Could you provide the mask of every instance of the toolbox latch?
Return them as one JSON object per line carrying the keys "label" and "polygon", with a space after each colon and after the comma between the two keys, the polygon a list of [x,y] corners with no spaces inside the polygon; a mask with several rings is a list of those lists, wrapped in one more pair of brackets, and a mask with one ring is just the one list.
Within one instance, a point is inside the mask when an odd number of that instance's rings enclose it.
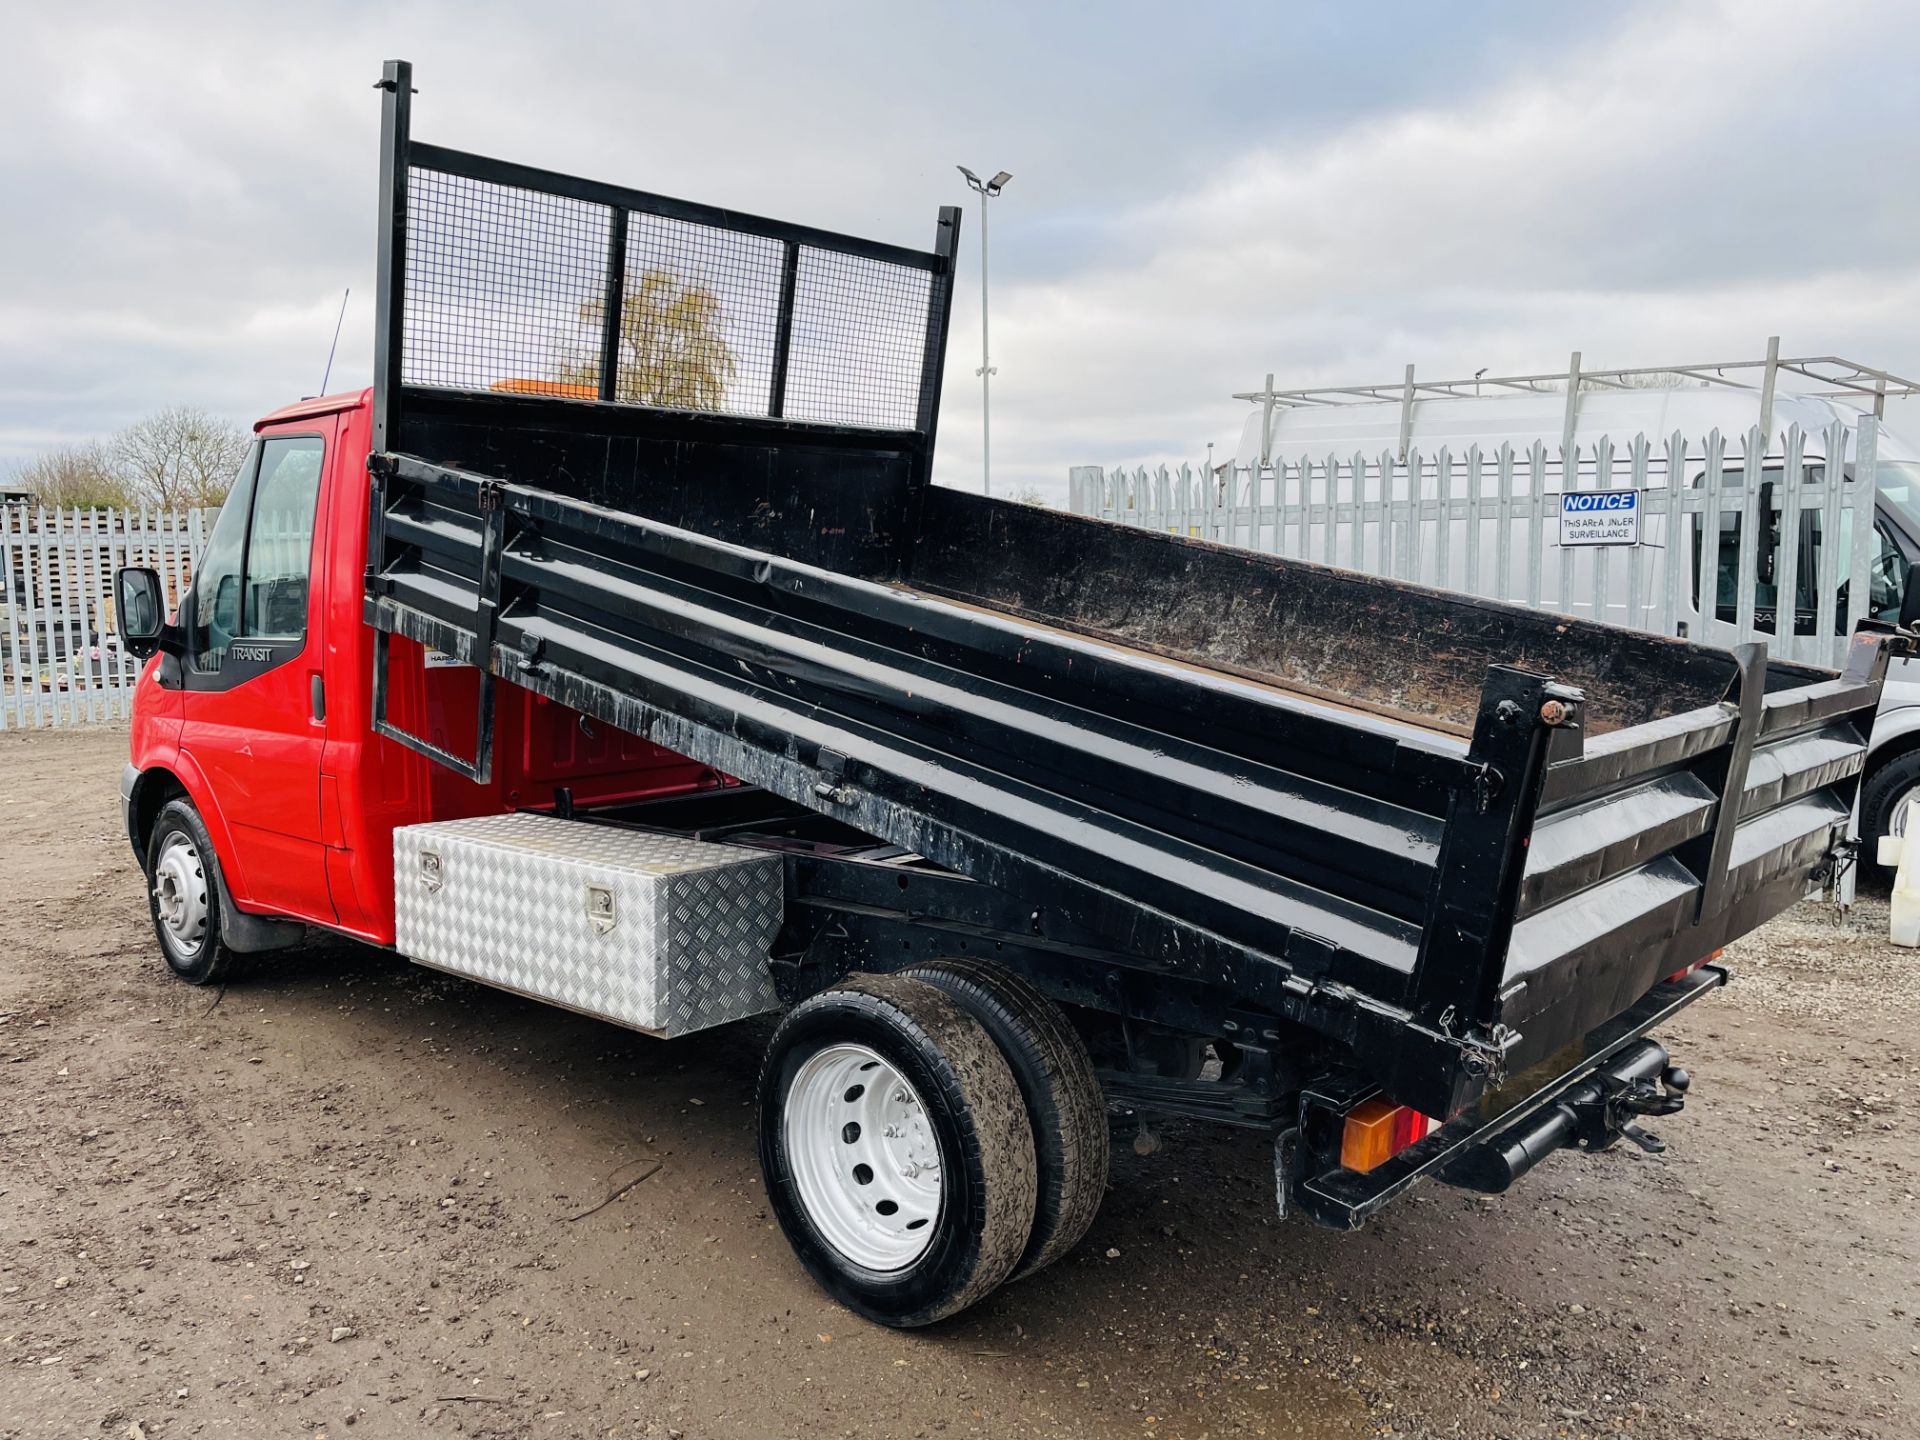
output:
{"label": "toolbox latch", "polygon": [[589,921],[596,933],[604,936],[612,932],[617,926],[617,911],[615,894],[610,887],[589,884],[585,889],[586,911]]}

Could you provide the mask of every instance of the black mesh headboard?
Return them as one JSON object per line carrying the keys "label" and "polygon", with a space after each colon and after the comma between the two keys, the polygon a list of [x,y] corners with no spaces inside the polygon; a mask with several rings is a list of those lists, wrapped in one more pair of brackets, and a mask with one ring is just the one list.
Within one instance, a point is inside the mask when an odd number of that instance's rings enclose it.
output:
{"label": "black mesh headboard", "polygon": [[957,208],[942,209],[933,251],[919,251],[660,196],[411,141],[411,66],[389,61],[384,80],[374,448],[496,475],[806,558],[870,569],[876,552],[902,545],[913,492],[930,474],[959,220]]}

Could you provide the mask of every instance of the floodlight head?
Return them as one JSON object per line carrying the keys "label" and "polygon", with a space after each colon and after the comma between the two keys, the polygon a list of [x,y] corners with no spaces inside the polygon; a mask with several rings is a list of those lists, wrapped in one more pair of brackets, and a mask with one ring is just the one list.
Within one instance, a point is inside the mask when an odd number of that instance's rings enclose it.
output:
{"label": "floodlight head", "polygon": [[985,188],[982,181],[969,169],[962,165],[956,167],[965,178],[970,187],[977,191],[981,191]]}
{"label": "floodlight head", "polygon": [[1003,170],[995,175],[987,184],[987,189],[989,194],[997,195],[1012,178],[1011,173]]}

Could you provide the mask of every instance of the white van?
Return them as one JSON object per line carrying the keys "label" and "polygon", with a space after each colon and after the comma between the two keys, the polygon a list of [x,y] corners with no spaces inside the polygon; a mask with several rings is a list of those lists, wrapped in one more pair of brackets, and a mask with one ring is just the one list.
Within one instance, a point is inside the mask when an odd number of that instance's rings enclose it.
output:
{"label": "white van", "polygon": [[[1814,394],[1692,378],[1665,388],[1580,389],[1570,414],[1566,391],[1533,388],[1544,376],[1508,379],[1452,384],[1413,390],[1390,386],[1243,394],[1255,403],[1236,450],[1236,467],[1286,478],[1289,466],[1319,466],[1317,484],[1326,485],[1327,460],[1418,453],[1426,463],[1422,485],[1434,484],[1433,459],[1444,449],[1452,459],[1455,486],[1464,485],[1464,457],[1477,445],[1483,461],[1482,495],[1493,485],[1493,458],[1504,444],[1521,460],[1511,474],[1514,495],[1527,495],[1537,473],[1544,494],[1623,483],[1624,457],[1635,435],[1649,437],[1648,487],[1668,485],[1665,439],[1676,434],[1692,442],[1681,484],[1698,487],[1708,480],[1697,442],[1716,430],[1726,442],[1720,468],[1729,488],[1743,483],[1742,443],[1765,413],[1776,448],[1762,472],[1764,487],[1782,474],[1777,436],[1796,425],[1804,437],[1803,475],[1819,481],[1831,438],[1841,438],[1843,473],[1851,474],[1859,422],[1873,405],[1872,396]],[[1518,603],[1539,603],[1642,629],[1663,629],[1719,644],[1729,639],[1738,606],[1739,513],[1727,511],[1721,532],[1713,614],[1700,615],[1700,542],[1671,545],[1664,514],[1647,515],[1629,574],[1626,556],[1560,546],[1556,518],[1529,535],[1513,534],[1508,565],[1479,564],[1477,592]],[[1877,717],[1861,800],[1861,830],[1871,856],[1876,837],[1903,824],[1904,799],[1920,793],[1920,661],[1895,662]],[[1868,613],[1889,622],[1898,616],[1909,569],[1920,557],[1920,450],[1879,427],[1876,470],[1879,492],[1868,567]],[[1813,636],[1819,610],[1820,516],[1803,513],[1793,583],[1775,573],[1778,515],[1756,542],[1755,629],[1776,633],[1783,602],[1791,603],[1795,635]],[[1465,526],[1445,528],[1447,553],[1420,556],[1420,579],[1458,586],[1467,569]],[[1333,545],[1335,564],[1405,574],[1405,560],[1347,541],[1348,530]],[[1667,565],[1678,555],[1687,566],[1677,587],[1683,603],[1669,614],[1659,601],[1668,591]],[[1842,577],[1831,607],[1836,635],[1850,627],[1848,584]],[[1593,455],[1603,438],[1613,443],[1616,469],[1606,480],[1596,476]],[[1572,486],[1564,486],[1559,457],[1570,439],[1582,467]],[[1844,578],[1852,545],[1843,528],[1837,570]],[[1605,587],[1592,583],[1595,564],[1614,567]],[[1405,500],[1405,469],[1395,472],[1392,499]],[[1881,372],[1848,368],[1906,388],[1913,387]],[[1378,478],[1367,479],[1364,500],[1378,500]],[[1524,463],[1537,444],[1545,463]],[[1819,380],[1803,371],[1776,379]],[[1591,600],[1605,594],[1603,615]]]}

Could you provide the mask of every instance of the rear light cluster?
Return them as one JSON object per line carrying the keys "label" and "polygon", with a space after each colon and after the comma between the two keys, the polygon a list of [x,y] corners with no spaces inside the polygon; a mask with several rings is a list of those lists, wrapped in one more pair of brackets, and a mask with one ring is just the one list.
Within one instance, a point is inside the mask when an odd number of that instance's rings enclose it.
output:
{"label": "rear light cluster", "polygon": [[1436,1123],[1430,1117],[1408,1106],[1396,1105],[1383,1098],[1374,1098],[1361,1103],[1346,1115],[1342,1137],[1341,1160],[1343,1168],[1366,1174],[1427,1135]]}
{"label": "rear light cluster", "polygon": [[1716,949],[1707,955],[1665,977],[1664,983],[1670,983],[1683,978],[1709,963],[1718,961],[1724,953],[1724,949]]}
{"label": "rear light cluster", "polygon": [[[1439,1123],[1420,1111],[1377,1096],[1358,1105],[1346,1115],[1341,1140],[1341,1164],[1346,1169],[1363,1174],[1372,1171],[1429,1134]],[[1666,984],[1682,979],[1704,966],[1720,960],[1725,951],[1719,948],[1665,977]]]}

